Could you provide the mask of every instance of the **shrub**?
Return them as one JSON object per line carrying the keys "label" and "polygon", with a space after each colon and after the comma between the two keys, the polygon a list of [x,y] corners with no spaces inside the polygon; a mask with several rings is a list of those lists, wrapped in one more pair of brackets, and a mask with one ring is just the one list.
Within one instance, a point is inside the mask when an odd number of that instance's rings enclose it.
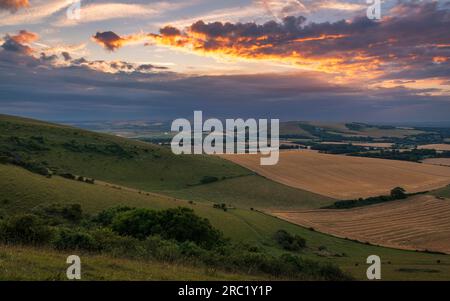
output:
{"label": "shrub", "polygon": [[297,235],[292,235],[286,231],[284,230],[278,230],[275,234],[275,239],[280,246],[284,249],[290,251],[299,251],[305,248],[306,246],[306,240],[301,237]]}
{"label": "shrub", "polygon": [[128,236],[121,236],[108,228],[98,228],[93,230],[89,233],[92,237],[96,243],[99,250],[106,252],[114,256],[118,256],[134,258],[144,258],[148,255],[142,242],[135,238]]}
{"label": "shrub", "polygon": [[64,173],[60,174],[60,176],[67,179],[76,180],[77,177],[74,175],[70,173]]}
{"label": "shrub", "polygon": [[162,231],[160,232],[162,237],[168,239],[174,239],[180,242],[189,241],[194,242],[200,246],[206,248],[210,248],[223,243],[223,238],[221,232],[214,228],[207,219],[197,216],[192,209],[178,207],[180,208],[166,210],[159,213],[160,217],[160,223]]}
{"label": "shrub", "polygon": [[405,189],[401,187],[397,187],[393,189],[392,189],[390,194],[392,198],[392,199],[396,200],[401,199],[405,199],[407,196]]}
{"label": "shrub", "polygon": [[95,184],[95,179],[90,178],[86,178],[85,181],[86,183],[91,184]]}
{"label": "shrub", "polygon": [[78,229],[79,230],[65,229],[60,229],[56,237],[52,243],[55,248],[59,250],[81,250],[94,251],[99,249],[98,245],[92,236],[84,230]]}
{"label": "shrub", "polygon": [[217,177],[213,176],[205,176],[200,180],[201,184],[207,184],[217,182],[219,179]]}
{"label": "shrub", "polygon": [[156,211],[151,210],[147,209],[133,209],[120,213],[114,217],[112,225],[113,230],[121,235],[128,235],[140,239],[144,239],[152,234],[159,234],[162,230],[161,226],[159,223],[159,217]]}
{"label": "shrub", "polygon": [[328,281],[347,280],[352,280],[352,277],[345,273],[338,267],[334,265],[329,263],[325,263],[304,259],[298,256],[294,256],[289,254],[283,254],[280,258],[291,270],[293,272],[298,275],[302,275],[302,277],[306,277],[307,279],[324,280]]}
{"label": "shrub", "polygon": [[13,243],[28,244],[37,245],[44,244],[50,241],[52,236],[52,231],[48,226],[44,225],[42,221],[38,216],[31,214],[23,214],[21,215],[13,216],[4,221],[0,222],[0,240],[6,243]]}
{"label": "shrub", "polygon": [[144,242],[144,246],[146,251],[148,255],[156,259],[166,261],[172,262],[180,259],[183,257],[181,253],[180,246],[175,241],[165,240],[156,234],[155,236],[151,236],[147,238]]}
{"label": "shrub", "polygon": [[226,204],[225,203],[221,203],[219,204],[215,204],[214,203],[213,208],[222,210],[226,212],[228,209]]}
{"label": "shrub", "polygon": [[102,225],[103,226],[108,226],[112,224],[114,218],[120,213],[121,213],[132,210],[133,208],[125,206],[119,206],[111,208],[101,211],[98,215],[93,218],[93,221]]}
{"label": "shrub", "polygon": [[69,204],[65,205],[54,203],[56,204],[44,205],[39,206],[33,210],[33,212],[46,220],[50,224],[59,224],[64,222],[64,220],[72,222],[77,223],[82,219],[83,215],[82,209],[80,204]]}

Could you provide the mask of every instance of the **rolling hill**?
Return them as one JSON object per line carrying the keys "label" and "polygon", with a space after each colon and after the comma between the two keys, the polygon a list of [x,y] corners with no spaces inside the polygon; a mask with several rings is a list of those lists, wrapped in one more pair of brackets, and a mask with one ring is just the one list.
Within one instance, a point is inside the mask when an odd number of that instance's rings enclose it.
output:
{"label": "rolling hill", "polygon": [[[316,208],[333,203],[332,199],[271,182],[238,165],[214,156],[200,156],[196,155],[176,156],[167,148],[152,144],[98,133],[21,118],[0,115],[0,160],[13,159],[23,165],[30,165],[39,169],[48,169],[57,174],[70,174],[81,176],[147,191],[154,191],[197,200],[231,203],[233,206],[263,208],[272,206],[275,199],[278,206],[288,208]],[[207,182],[205,178],[214,179],[214,183]],[[211,200],[219,195],[221,200]]]}
{"label": "rolling hill", "polygon": [[[358,279],[364,279],[366,266],[365,261],[368,255],[378,254],[386,264],[383,270],[383,279],[411,280],[416,279],[448,279],[450,274],[450,258],[445,255],[405,251],[369,245],[330,236],[286,222],[257,210],[250,210],[249,206],[265,208],[316,208],[334,200],[279,184],[255,175],[246,169],[216,157],[173,156],[170,151],[161,147],[107,135],[93,133],[77,129],[8,116],[0,116],[0,143],[3,160],[18,159],[22,162],[37,164],[58,173],[71,173],[101,180],[93,184],[67,179],[57,175],[49,177],[26,169],[33,169],[33,165],[18,166],[10,163],[0,165],[0,215],[5,216],[16,213],[27,212],[39,205],[57,203],[80,203],[87,214],[91,214],[119,205],[123,205],[159,209],[182,206],[192,208],[198,215],[208,218],[212,224],[233,241],[255,245],[273,254],[281,254],[287,252],[279,247],[273,237],[276,230],[283,229],[306,239],[308,247],[301,254],[303,258],[336,264]],[[50,250],[17,247],[18,254],[14,255],[15,249],[2,249],[0,267],[23,269],[32,262],[36,270],[46,269],[45,275],[58,272],[58,267],[48,259],[55,252]],[[212,204],[221,201],[232,203],[236,208],[225,211],[214,208]],[[138,266],[137,261],[123,262],[119,260],[114,264],[125,268],[129,265]],[[214,183],[202,184],[202,180],[205,175],[219,178]],[[113,279],[124,279],[135,270],[131,267],[128,273],[122,273]],[[242,278],[242,275],[229,275],[219,272],[220,278]],[[180,279],[168,273],[158,278]],[[91,274],[94,279],[101,279],[103,272]],[[188,279],[199,277],[196,269]],[[28,261],[22,252],[33,254]],[[87,254],[94,261],[96,256]],[[144,275],[140,279],[150,279]],[[203,279],[212,279],[206,275]]]}
{"label": "rolling hill", "polygon": [[220,156],[252,170],[272,180],[292,187],[306,190],[338,199],[355,199],[389,194],[390,190],[398,186],[402,187],[412,193],[431,190],[445,186],[450,183],[450,167],[391,160],[324,154],[307,150],[300,151],[289,151],[281,152],[279,163],[273,166],[260,166],[258,155],[222,155]]}

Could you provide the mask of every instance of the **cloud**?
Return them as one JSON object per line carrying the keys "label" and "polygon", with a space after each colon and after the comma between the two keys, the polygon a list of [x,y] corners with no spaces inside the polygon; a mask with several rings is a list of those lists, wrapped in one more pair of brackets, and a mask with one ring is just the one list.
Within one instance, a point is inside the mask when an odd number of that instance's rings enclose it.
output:
{"label": "cloud", "polygon": [[71,55],[69,55],[71,54],[65,51],[64,51],[62,52],[61,53],[61,54],[63,57],[65,61],[71,61],[72,59]]}
{"label": "cloud", "polygon": [[153,36],[143,33],[135,34],[128,36],[120,37],[115,33],[111,31],[107,31],[105,32],[97,32],[95,36],[91,37],[93,41],[99,44],[108,50],[113,51],[126,45],[137,43],[147,40]]}
{"label": "cloud", "polygon": [[10,37],[13,40],[18,43],[31,43],[36,41],[39,39],[39,35],[35,33],[24,30],[21,30],[18,34]]}
{"label": "cloud", "polygon": [[[6,35],[2,40],[1,48],[4,49],[0,53],[7,52],[12,53],[3,57],[12,62],[22,64],[23,60],[26,64],[37,65],[48,68],[58,68],[77,67],[84,68],[106,73],[154,73],[152,72],[167,70],[167,68],[150,64],[145,64],[131,63],[123,61],[113,61],[97,60],[91,61],[84,58],[73,58],[71,54],[79,54],[80,50],[84,50],[85,45],[67,45],[51,46],[35,42],[39,40],[39,36],[35,33],[24,30],[21,30],[17,35]],[[31,47],[31,44],[35,44],[35,47]],[[16,53],[18,56],[11,55]]]}
{"label": "cloud", "polygon": [[69,6],[72,2],[61,0],[48,0],[42,1],[36,1],[30,6],[25,10],[19,11],[14,14],[6,14],[0,15],[0,26],[11,26],[16,25],[35,24],[40,22]]}
{"label": "cloud", "polygon": [[172,2],[168,1],[152,2],[151,4],[125,3],[113,3],[115,2],[89,4],[83,5],[80,12],[80,19],[69,19],[64,16],[62,16],[52,25],[60,27],[72,26],[80,24],[104,21],[108,20],[130,18],[136,19],[137,18],[148,18],[161,15],[170,11],[178,9],[192,4],[195,2],[191,0],[192,1]]}
{"label": "cloud", "polygon": [[[58,68],[42,68],[44,62],[28,57],[17,57],[15,53],[0,50],[0,104],[3,113],[55,120],[148,119],[171,119],[185,117],[190,118],[196,109],[203,110],[206,117],[233,118],[280,118],[284,120],[324,120],[393,121],[397,122],[410,121],[448,120],[450,105],[447,97],[431,96],[422,94],[430,90],[411,90],[404,87],[379,88],[374,90],[369,90],[362,86],[353,87],[326,82],[322,73],[302,72],[287,74],[273,74],[218,76],[188,76],[172,73],[148,73],[130,72],[106,73],[83,66],[72,65]],[[89,62],[85,59],[79,60],[80,64]]]}
{"label": "cloud", "polygon": [[15,12],[20,9],[23,8],[25,8],[29,6],[29,1],[27,0],[0,0],[0,10],[8,10],[11,12]]}
{"label": "cloud", "polygon": [[21,30],[18,34],[14,35],[7,35],[3,38],[3,42],[1,46],[5,51],[9,51],[27,55],[31,55],[34,50],[28,45],[33,42],[39,39],[39,36],[35,33],[29,32],[25,30]]}
{"label": "cloud", "polygon": [[410,70],[425,74],[422,67],[427,65],[427,72],[448,67],[450,62],[439,59],[439,64],[435,64],[436,57],[450,57],[450,48],[438,46],[450,44],[450,37],[447,32],[450,27],[450,4],[443,8],[435,2],[428,3],[401,3],[392,9],[392,13],[379,22],[369,20],[365,17],[357,17],[350,21],[344,20],[332,23],[308,23],[305,17],[285,17],[282,22],[269,21],[263,24],[218,22],[208,23],[198,21],[184,29],[167,26],[162,28],[159,34],[147,34],[141,33],[122,37],[112,32],[99,33],[93,38],[100,44],[111,51],[131,43],[142,42],[160,45],[206,56],[232,58],[239,60],[268,60],[291,64],[305,70],[314,70],[350,78],[361,77],[372,79],[385,75]]}
{"label": "cloud", "polygon": [[55,26],[71,26],[83,23],[88,23],[121,18],[140,18],[153,16],[170,5],[164,3],[149,5],[129,4],[119,3],[102,3],[98,4],[90,4],[82,6],[81,17],[79,20],[73,19],[69,19],[63,15],[57,22],[54,23]]}
{"label": "cloud", "polygon": [[105,73],[109,73],[113,74],[118,73],[153,73],[157,71],[167,70],[167,67],[157,66],[150,64],[141,64],[133,63],[122,61],[112,61],[98,60],[90,61],[84,58],[76,59],[70,61],[70,66],[74,66],[81,67]]}

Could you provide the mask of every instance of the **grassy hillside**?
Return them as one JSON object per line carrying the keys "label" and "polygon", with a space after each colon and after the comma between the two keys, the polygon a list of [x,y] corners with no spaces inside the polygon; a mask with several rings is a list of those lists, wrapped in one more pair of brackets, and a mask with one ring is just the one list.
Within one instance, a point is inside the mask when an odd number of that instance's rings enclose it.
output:
{"label": "grassy hillside", "polygon": [[[0,210],[4,216],[18,211],[27,211],[41,203],[80,203],[88,213],[95,213],[103,209],[119,205],[125,205],[158,209],[180,206],[192,207],[198,214],[209,219],[213,225],[223,231],[225,235],[235,241],[245,242],[265,249],[272,254],[280,254],[285,252],[278,247],[273,238],[275,231],[282,228],[292,233],[297,234],[306,239],[308,247],[302,254],[305,258],[336,263],[345,270],[351,272],[357,279],[364,279],[366,266],[365,261],[368,255],[375,254],[379,255],[386,264],[383,269],[383,279],[450,279],[450,256],[403,251],[366,245],[346,240],[336,238],[300,227],[256,211],[240,209],[230,210],[226,212],[212,207],[211,203],[203,202],[191,204],[185,201],[152,194],[148,195],[137,191],[113,188],[97,184],[93,185],[70,180],[55,176],[50,178],[35,174],[18,167],[0,164]],[[34,250],[37,266],[45,266],[48,261],[40,262],[49,256],[44,252]],[[22,261],[18,259],[19,267],[24,268]],[[98,273],[104,273],[99,268]],[[92,274],[96,276],[103,274]]]}
{"label": "grassy hillside", "polygon": [[258,175],[251,175],[226,180],[206,185],[198,185],[175,191],[167,191],[166,193],[177,197],[199,201],[208,201],[218,203],[225,203],[247,209],[251,208],[270,209],[276,208],[282,210],[286,210],[298,208],[318,208],[322,204],[326,205],[337,201],[331,198],[306,191],[297,189],[269,180]]}
{"label": "grassy hillside", "polygon": [[[7,158],[51,170],[57,174],[70,173],[147,191],[164,191],[173,195],[191,199],[230,203],[236,206],[247,208],[251,207],[260,208],[270,207],[274,203],[280,208],[317,208],[333,202],[331,199],[270,182],[235,164],[214,156],[203,156],[195,155],[175,156],[170,149],[147,143],[42,122],[22,118],[0,115],[0,158]],[[204,177],[215,177],[217,182],[210,184],[203,184]]]}
{"label": "grassy hillside", "polygon": [[[111,280],[115,281],[120,280],[152,281],[159,280],[187,280],[191,281],[208,280],[260,280],[263,276],[243,275],[223,272],[212,269],[197,267],[192,267],[187,265],[171,264],[154,261],[141,261],[118,258],[103,255],[79,254],[82,261],[82,280],[98,280],[102,281]],[[36,280],[59,281],[67,280],[66,273],[67,266],[66,259],[70,254],[66,254],[48,249],[27,247],[7,246],[0,245],[0,281],[11,280]]]}

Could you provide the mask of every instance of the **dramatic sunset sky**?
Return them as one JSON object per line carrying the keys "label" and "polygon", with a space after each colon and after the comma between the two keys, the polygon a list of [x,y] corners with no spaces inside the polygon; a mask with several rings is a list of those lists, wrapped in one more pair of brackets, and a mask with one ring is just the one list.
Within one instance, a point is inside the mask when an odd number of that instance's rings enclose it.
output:
{"label": "dramatic sunset sky", "polygon": [[203,0],[145,1],[81,0],[80,20],[67,18],[71,0],[0,0],[0,113],[26,116],[49,120],[162,120],[192,116],[194,110],[202,110],[207,117],[268,117],[286,120],[306,120],[396,122],[450,121],[450,1],[408,1],[386,0],[382,2],[381,21],[369,20],[366,15],[368,5],[365,0]]}

